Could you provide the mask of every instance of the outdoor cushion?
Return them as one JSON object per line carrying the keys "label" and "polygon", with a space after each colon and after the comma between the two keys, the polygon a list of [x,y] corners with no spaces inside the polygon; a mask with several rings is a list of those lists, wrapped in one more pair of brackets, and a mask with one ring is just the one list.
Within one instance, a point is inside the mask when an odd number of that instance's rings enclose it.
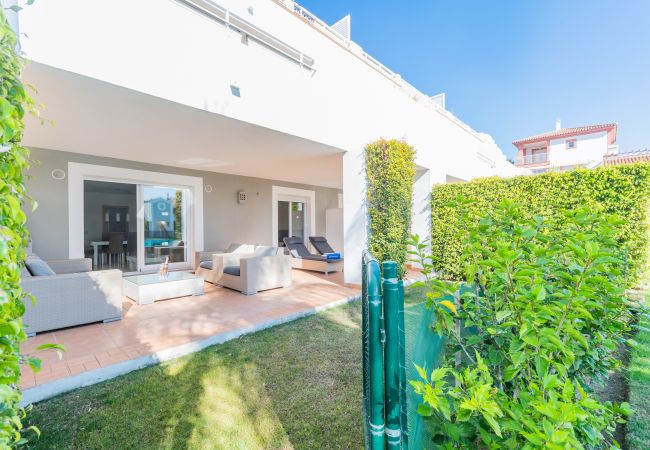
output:
{"label": "outdoor cushion", "polygon": [[212,270],[213,268],[213,261],[211,260],[207,261],[203,261],[200,263],[200,267],[208,270]]}
{"label": "outdoor cushion", "polygon": [[231,243],[229,247],[225,250],[225,253],[245,253],[250,252],[250,247],[252,247],[251,245],[236,243]]}
{"label": "outdoor cushion", "polygon": [[285,244],[290,251],[292,256],[296,257],[295,254],[296,252],[299,258],[300,257],[312,256],[305,246],[301,238],[295,237],[284,237],[283,240]]}
{"label": "outdoor cushion", "polygon": [[302,259],[308,260],[323,261],[327,261],[327,259],[325,256],[321,255],[310,255],[312,254],[300,257]]}
{"label": "outdoor cushion", "polygon": [[335,252],[329,244],[326,238],[322,236],[310,236],[309,239],[311,243],[314,247],[320,254],[335,253]]}
{"label": "outdoor cushion", "polygon": [[31,274],[27,269],[28,268],[24,267],[25,266],[21,267],[21,278],[27,278],[32,276]]}
{"label": "outdoor cushion", "polygon": [[275,256],[277,253],[277,247],[265,246],[259,246],[255,249],[254,254],[254,256],[258,257],[269,256]]}
{"label": "outdoor cushion", "polygon": [[240,266],[225,266],[223,270],[224,273],[227,274],[234,276],[240,276]]}
{"label": "outdoor cushion", "polygon": [[25,266],[32,276],[47,276],[56,275],[49,265],[39,257],[35,255],[29,255],[25,260]]}

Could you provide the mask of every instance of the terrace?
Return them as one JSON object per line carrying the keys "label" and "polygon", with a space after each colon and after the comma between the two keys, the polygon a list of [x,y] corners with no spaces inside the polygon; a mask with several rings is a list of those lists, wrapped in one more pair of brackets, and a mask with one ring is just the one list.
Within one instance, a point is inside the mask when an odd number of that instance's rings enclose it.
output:
{"label": "terrace", "polygon": [[[79,387],[91,384],[123,374],[142,367],[178,357],[259,330],[344,303],[359,296],[358,289],[344,286],[342,271],[328,275],[298,270],[292,270],[292,287],[265,291],[252,297],[205,282],[205,295],[176,298],[140,306],[125,296],[123,303],[123,319],[115,322],[99,323],[42,333],[28,339],[21,350],[25,353],[35,354],[44,361],[42,370],[36,374],[26,366],[22,367],[22,384],[25,403],[31,403]],[[61,358],[53,351],[34,351],[38,346],[46,343],[62,344],[66,349]]]}

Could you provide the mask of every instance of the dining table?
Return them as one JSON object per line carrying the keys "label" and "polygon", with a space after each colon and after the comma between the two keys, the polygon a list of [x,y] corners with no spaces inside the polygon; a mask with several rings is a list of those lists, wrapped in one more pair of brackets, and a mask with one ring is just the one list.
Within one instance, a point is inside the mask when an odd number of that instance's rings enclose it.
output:
{"label": "dining table", "polygon": [[[99,248],[104,246],[108,246],[109,245],[109,241],[92,241],[88,244],[93,248],[93,266],[98,266],[98,258]],[[127,240],[123,240],[123,245],[127,245]]]}

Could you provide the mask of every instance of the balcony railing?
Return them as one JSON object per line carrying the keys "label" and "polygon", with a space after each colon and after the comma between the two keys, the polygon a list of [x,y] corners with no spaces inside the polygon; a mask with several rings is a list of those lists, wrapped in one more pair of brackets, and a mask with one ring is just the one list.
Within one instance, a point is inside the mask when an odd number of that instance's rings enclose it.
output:
{"label": "balcony railing", "polygon": [[524,166],[531,165],[549,163],[548,153],[547,152],[543,153],[537,153],[518,157],[516,166]]}

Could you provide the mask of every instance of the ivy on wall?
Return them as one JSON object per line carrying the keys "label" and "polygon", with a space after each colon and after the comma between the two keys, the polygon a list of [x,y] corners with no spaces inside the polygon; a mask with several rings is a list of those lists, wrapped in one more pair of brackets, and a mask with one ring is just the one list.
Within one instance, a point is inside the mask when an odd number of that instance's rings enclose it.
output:
{"label": "ivy on wall", "polygon": [[397,261],[401,277],[404,273],[404,265],[406,261],[410,231],[414,176],[415,178],[415,150],[404,141],[381,139],[367,145],[365,149],[365,165],[367,189],[367,204],[369,219],[369,230],[368,237],[369,249],[378,261]]}
{"label": "ivy on wall", "polygon": [[[507,179],[493,178],[480,179],[467,183],[434,186],[432,190],[432,219],[431,242],[434,268],[442,273],[444,278],[461,279],[464,275],[460,261],[462,250],[462,237],[466,228],[475,224],[491,206],[507,199],[523,205],[523,214],[526,219],[541,216],[548,218],[561,225],[567,211],[583,208],[596,212],[615,214],[622,218],[623,222],[617,229],[616,237],[628,256],[629,273],[630,281],[638,280],[646,269],[648,236],[647,212],[650,195],[650,163],[592,169],[579,169],[568,172],[556,172],[530,176],[524,176]],[[453,203],[460,196],[474,201],[468,208],[466,219],[462,219]]]}
{"label": "ivy on wall", "polygon": [[24,411],[19,408],[20,394],[20,363],[27,362],[37,370],[39,366],[38,360],[25,358],[20,353],[19,344],[26,339],[21,318],[24,312],[23,293],[20,285],[21,269],[28,237],[28,233],[25,225],[26,219],[22,207],[27,199],[23,173],[28,167],[29,151],[20,145],[24,128],[23,119],[26,112],[33,109],[33,102],[27,94],[20,78],[23,62],[16,50],[17,39],[6,18],[4,9],[0,7],[0,353],[0,448],[10,448],[24,443],[21,421],[24,417]]}

